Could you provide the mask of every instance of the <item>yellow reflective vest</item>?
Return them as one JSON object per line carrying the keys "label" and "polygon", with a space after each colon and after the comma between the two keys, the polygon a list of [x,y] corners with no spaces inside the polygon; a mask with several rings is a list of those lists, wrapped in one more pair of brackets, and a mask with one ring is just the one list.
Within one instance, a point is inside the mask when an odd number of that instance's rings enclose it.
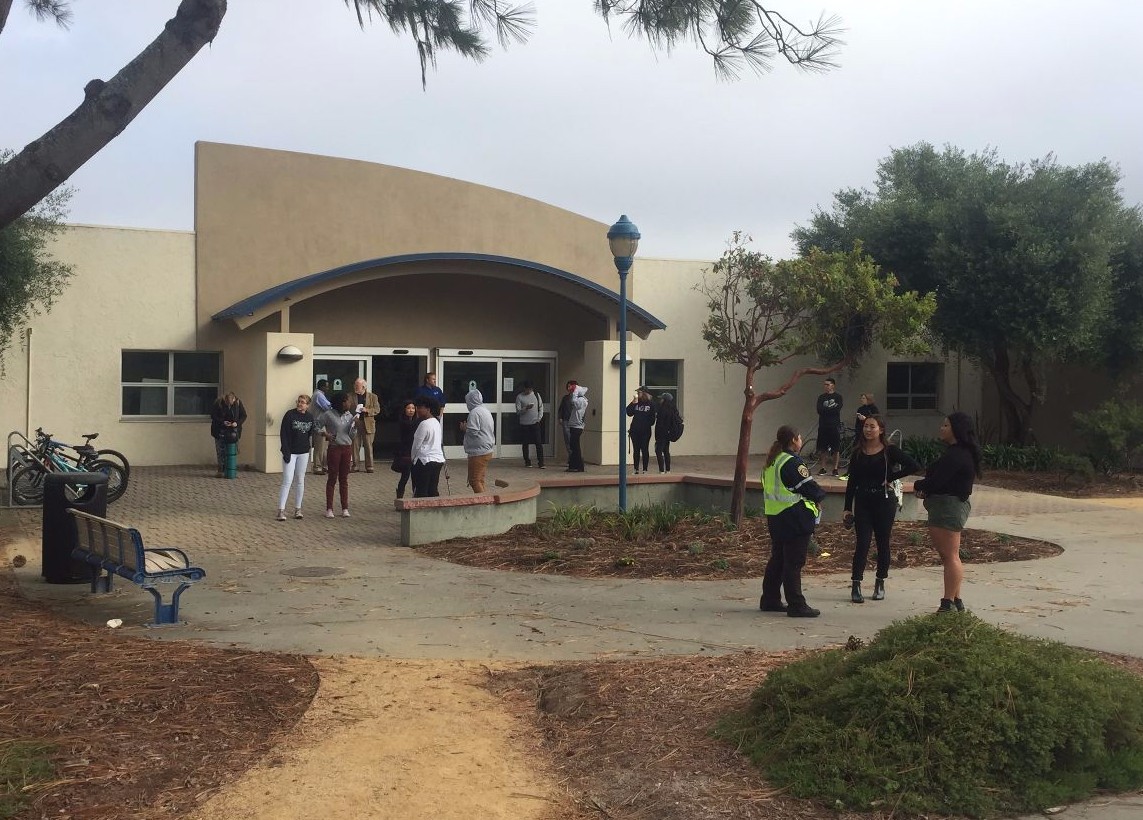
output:
{"label": "yellow reflective vest", "polygon": [[[783,451],[775,458],[774,462],[763,470],[762,476],[765,504],[764,512],[766,516],[776,516],[799,503],[803,503],[814,514],[815,518],[820,517],[820,509],[816,503],[799,494],[793,489],[787,488],[781,478],[781,469],[793,457],[790,453]],[[799,486],[813,478],[806,478]]]}

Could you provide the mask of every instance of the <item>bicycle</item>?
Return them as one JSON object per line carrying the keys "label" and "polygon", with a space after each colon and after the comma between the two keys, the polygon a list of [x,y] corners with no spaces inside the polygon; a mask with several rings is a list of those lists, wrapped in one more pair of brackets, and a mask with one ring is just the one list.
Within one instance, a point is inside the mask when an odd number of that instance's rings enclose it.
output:
{"label": "bicycle", "polygon": [[[856,442],[852,428],[842,428],[840,436],[838,471],[843,472],[848,468]],[[822,463],[827,454],[823,452],[818,452],[816,436],[803,440],[803,446],[800,452],[802,460],[812,472]],[[832,460],[827,469],[832,470]]]}
{"label": "bicycle", "polygon": [[[33,505],[42,503],[46,475],[52,472],[100,472],[108,476],[108,503],[118,500],[127,490],[130,470],[111,460],[99,457],[98,452],[89,443],[74,447],[52,439],[51,435],[38,428],[36,442],[32,449],[17,446],[9,457],[10,465],[14,459],[20,463],[11,474],[10,491],[14,502],[21,505]],[[64,490],[74,498],[78,496],[85,490],[81,484]],[[125,457],[115,451],[108,451],[125,462]],[[84,437],[89,442],[98,434]],[[67,453],[69,449],[74,451],[74,455]]]}

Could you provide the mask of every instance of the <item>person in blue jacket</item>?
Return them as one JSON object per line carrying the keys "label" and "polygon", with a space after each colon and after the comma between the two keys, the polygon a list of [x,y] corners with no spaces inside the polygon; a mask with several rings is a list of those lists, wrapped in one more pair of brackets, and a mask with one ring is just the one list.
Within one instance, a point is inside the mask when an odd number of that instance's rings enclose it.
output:
{"label": "person in blue jacket", "polygon": [[[808,605],[802,591],[801,572],[806,560],[810,541],[820,516],[820,505],[826,496],[825,492],[812,478],[809,470],[798,455],[803,443],[801,434],[793,426],[784,425],[777,430],[776,438],[770,448],[762,477],[765,499],[765,512],[771,540],[771,552],[764,575],[760,609],[766,612],[785,612],[790,617],[815,618],[821,613]],[[782,601],[781,592],[785,590],[786,605]]]}

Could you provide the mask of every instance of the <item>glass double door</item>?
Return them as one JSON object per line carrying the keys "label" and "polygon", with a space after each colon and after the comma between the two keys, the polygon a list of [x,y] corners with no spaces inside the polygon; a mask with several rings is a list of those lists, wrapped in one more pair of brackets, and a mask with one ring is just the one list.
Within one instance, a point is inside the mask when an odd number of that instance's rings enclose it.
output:
{"label": "glass double door", "polygon": [[464,458],[463,433],[459,424],[467,418],[466,394],[473,388],[479,389],[485,405],[492,413],[496,429],[497,457],[519,457],[521,440],[515,400],[526,381],[544,401],[544,415],[540,425],[546,455],[552,454],[555,405],[551,403],[556,363],[555,353],[536,351],[447,351],[442,351],[438,358],[438,386],[445,392],[446,406],[443,420],[445,453],[448,458]]}
{"label": "glass double door", "polygon": [[329,382],[328,395],[338,392],[352,393],[356,378],[363,378],[369,386],[369,390],[377,394],[381,408],[376,424],[376,430],[373,446],[375,459],[392,456],[399,441],[399,420],[404,402],[412,398],[422,382],[428,366],[428,351],[415,349],[355,349],[351,351],[335,348],[316,348],[314,360],[314,384],[321,378]]}

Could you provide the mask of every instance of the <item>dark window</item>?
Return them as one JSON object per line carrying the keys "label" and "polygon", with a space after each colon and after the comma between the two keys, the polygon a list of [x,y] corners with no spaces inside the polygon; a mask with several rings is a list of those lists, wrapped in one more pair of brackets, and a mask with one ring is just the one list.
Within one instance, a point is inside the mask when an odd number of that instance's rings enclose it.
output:
{"label": "dark window", "polygon": [[886,395],[886,407],[887,411],[904,410],[934,410],[938,408],[939,387],[941,380],[941,363],[888,363],[886,377],[887,390]]}
{"label": "dark window", "polygon": [[672,393],[678,410],[681,414],[683,410],[681,391],[682,360],[665,360],[643,359],[641,363],[640,374],[640,383],[648,388],[653,397],[657,398],[663,391]]}
{"label": "dark window", "polygon": [[183,352],[123,351],[121,373],[122,401],[122,416],[208,416],[212,402],[219,396],[220,354],[216,352],[187,351]]}

